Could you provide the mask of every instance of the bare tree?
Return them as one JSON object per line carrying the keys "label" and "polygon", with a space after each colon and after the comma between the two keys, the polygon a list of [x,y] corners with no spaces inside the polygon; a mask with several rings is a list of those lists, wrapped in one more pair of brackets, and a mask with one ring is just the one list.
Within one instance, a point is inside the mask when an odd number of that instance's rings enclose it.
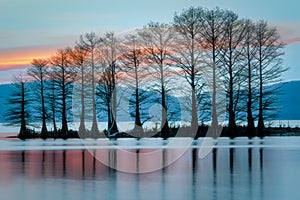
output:
{"label": "bare tree", "polygon": [[259,21],[256,25],[255,34],[255,39],[258,50],[256,56],[256,60],[258,63],[258,69],[259,91],[259,107],[258,120],[257,133],[259,137],[263,137],[265,125],[264,124],[264,116],[267,110],[271,109],[271,106],[274,105],[274,94],[275,92],[273,87],[273,91],[266,89],[267,86],[281,81],[281,76],[283,72],[287,70],[287,68],[283,68],[282,63],[282,59],[283,53],[282,49],[285,45],[280,41],[280,37],[276,28],[272,28],[268,26],[267,22],[263,21]]}
{"label": "bare tree", "polygon": [[239,111],[237,108],[239,101],[241,97],[241,86],[245,79],[242,75],[243,69],[241,62],[241,56],[242,52],[241,50],[242,42],[245,36],[245,24],[244,20],[239,20],[238,15],[231,11],[226,11],[224,21],[224,31],[223,42],[224,44],[221,50],[221,55],[222,63],[221,72],[223,76],[227,95],[229,103],[228,103],[229,125],[228,123],[229,133],[231,138],[235,137],[237,133],[236,117]]}
{"label": "bare tree", "polygon": [[27,128],[28,123],[29,125],[30,115],[30,94],[26,84],[26,79],[25,81],[22,75],[21,75],[14,77],[14,81],[12,85],[13,89],[13,90],[8,100],[9,109],[5,115],[5,119],[9,121],[8,126],[13,126],[17,125],[20,126],[18,137],[23,140],[31,137],[30,132]]}
{"label": "bare tree", "polygon": [[99,91],[102,95],[100,94],[105,101],[103,101],[107,104],[108,120],[108,130],[109,136],[114,133],[118,132],[117,121],[116,123],[117,111],[117,90],[116,86],[118,77],[117,78],[118,66],[117,60],[119,52],[119,42],[114,33],[109,31],[102,39],[102,44],[99,49],[99,52],[103,66],[103,71],[101,76],[99,82],[103,87],[98,88],[103,91]]}
{"label": "bare tree", "polygon": [[[161,117],[162,115],[161,128],[161,136],[165,138],[168,137],[169,130],[168,113],[166,98],[167,93],[170,87],[168,84],[169,80],[170,72],[173,70],[170,70],[171,56],[170,54],[171,50],[172,40],[174,37],[174,32],[169,25],[160,23],[150,22],[147,26],[142,29],[138,31],[138,33],[142,40],[142,46],[146,55],[146,61],[150,67],[150,72],[156,80],[152,80],[154,82],[158,80],[158,84],[156,84],[161,95],[161,102],[162,110]],[[152,88],[155,88],[154,84]]]}
{"label": "bare tree", "polygon": [[[211,126],[215,129],[218,125],[218,118],[219,114],[218,109],[217,93],[218,85],[217,80],[220,69],[221,60],[220,53],[223,46],[224,29],[224,25],[226,16],[226,11],[218,8],[211,10],[205,10],[202,20],[201,19],[202,25],[202,32],[201,30],[199,41],[205,50],[207,54],[207,69],[211,74],[211,83],[210,85],[212,89],[211,101],[212,107],[212,119]],[[216,134],[216,130],[212,130],[212,134]]]}
{"label": "bare tree", "polygon": [[50,62],[52,66],[48,71],[48,75],[50,80],[54,82],[56,91],[56,97],[57,101],[56,102],[60,109],[61,119],[61,124],[62,124],[61,128],[61,132],[62,136],[66,135],[68,131],[68,113],[70,116],[71,104],[71,103],[72,85],[74,81],[75,77],[75,73],[74,69],[70,64],[70,57],[69,50],[70,49],[67,48],[63,49],[58,49],[55,55],[54,55],[50,58]]}
{"label": "bare tree", "polygon": [[80,38],[79,42],[77,44],[78,47],[83,50],[88,52],[89,54],[90,65],[91,71],[91,83],[92,89],[91,93],[92,103],[92,114],[93,112],[92,119],[92,126],[91,130],[92,134],[97,135],[99,134],[99,132],[97,120],[96,106],[95,97],[95,91],[96,93],[95,86],[95,79],[96,81],[95,72],[95,52],[97,47],[100,43],[101,41],[99,37],[94,33],[92,32],[93,33],[88,33],[84,35],[81,35]]}
{"label": "bare tree", "polygon": [[[58,132],[56,120],[58,111],[57,107],[57,103],[58,99],[56,93],[57,95],[57,88],[55,83],[50,77],[50,82],[46,87],[46,91],[45,96],[47,100],[46,103],[48,105],[47,108],[47,113],[50,117],[52,121],[53,127],[53,135],[52,135],[54,138],[58,137]],[[49,109],[51,110],[48,110]]]}
{"label": "bare tree", "polygon": [[191,88],[191,95],[187,95],[192,97],[191,110],[192,116],[191,125],[193,129],[197,132],[198,126],[198,103],[197,96],[199,96],[204,85],[203,81],[201,78],[201,74],[203,71],[203,60],[205,59],[205,55],[203,50],[199,42],[197,42],[197,38],[199,38],[202,30],[202,26],[201,22],[204,12],[202,8],[196,7],[198,8],[192,7],[186,10],[185,10],[179,15],[175,14],[173,24],[175,29],[178,34],[176,41],[173,48],[174,54],[173,59],[175,63],[183,72],[179,72],[186,80]]}
{"label": "bare tree", "polygon": [[[106,67],[100,74],[97,89],[96,87],[97,106],[98,111],[100,107],[101,111],[106,112],[107,116],[107,131],[112,127],[112,121],[111,102],[112,93],[111,82],[110,73],[108,69]],[[106,136],[110,137],[110,132],[107,132],[107,133],[108,135]]]}
{"label": "bare tree", "polygon": [[85,120],[85,107],[86,89],[87,91],[86,85],[88,82],[90,78],[88,73],[88,69],[85,65],[88,55],[89,52],[84,49],[80,48],[77,44],[73,49],[69,49],[69,53],[71,57],[71,63],[76,69],[77,82],[79,82],[81,88],[80,89],[80,94],[81,108],[80,117],[79,134],[84,134],[86,133]]}
{"label": "bare tree", "polygon": [[255,92],[254,89],[256,85],[257,79],[256,72],[257,66],[257,62],[255,62],[255,57],[257,53],[258,50],[257,45],[255,41],[255,24],[250,20],[246,20],[245,23],[245,36],[243,40],[242,51],[243,66],[245,66],[245,69],[243,74],[247,81],[247,84],[244,86],[246,91],[247,101],[247,128],[246,133],[249,138],[253,137],[257,134],[256,133],[254,122],[253,111],[253,104]]}
{"label": "bare tree", "polygon": [[147,75],[146,71],[146,67],[142,65],[144,56],[143,50],[142,50],[140,38],[135,34],[130,34],[125,36],[122,47],[122,53],[120,56],[120,61],[122,65],[122,71],[126,73],[125,78],[124,76],[125,81],[124,81],[127,87],[134,87],[134,94],[133,94],[135,98],[129,98],[130,106],[134,103],[134,111],[129,114],[135,118],[135,124],[133,132],[139,133],[143,132],[142,126],[145,121],[142,121],[141,117],[141,108],[142,110],[141,104],[146,100],[148,96],[146,91],[141,89],[141,85],[143,80]]}
{"label": "bare tree", "polygon": [[46,117],[47,117],[45,101],[45,82],[47,74],[47,70],[48,60],[46,59],[33,59],[32,63],[31,61],[32,67],[28,69],[28,73],[33,79],[37,81],[38,85],[37,86],[38,92],[37,94],[39,98],[36,99],[40,100],[41,108],[41,116],[40,116],[42,120],[41,137],[41,138],[46,139],[47,137],[47,132],[48,134],[46,123]]}

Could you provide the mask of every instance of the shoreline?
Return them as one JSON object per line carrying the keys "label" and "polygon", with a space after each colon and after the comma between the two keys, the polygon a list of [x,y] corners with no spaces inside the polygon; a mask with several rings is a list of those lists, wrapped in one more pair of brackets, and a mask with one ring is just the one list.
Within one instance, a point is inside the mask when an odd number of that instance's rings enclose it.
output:
{"label": "shoreline", "polygon": [[[83,137],[80,137],[76,130],[76,136],[72,135],[72,137],[67,137],[67,136],[60,138],[56,138],[50,137],[43,139],[45,140],[51,140],[62,139],[66,140],[71,139],[95,139],[106,138],[110,139],[125,138],[134,138],[138,139],[147,138],[163,138],[159,136],[158,137],[159,133],[153,134],[153,132],[143,132],[145,133],[130,135],[130,131],[126,132],[120,132],[114,137],[109,138],[102,132],[100,132],[99,136],[94,137],[92,136],[88,137],[90,136],[87,135]],[[269,137],[300,137],[300,128],[296,127],[292,128],[286,127],[270,127],[272,128],[267,128],[265,129],[266,133],[264,137],[268,136]],[[196,134],[192,134],[189,132],[182,134],[181,132],[180,137],[189,138],[195,138],[193,139],[208,137],[207,134],[206,136],[208,126],[199,126],[198,133]],[[239,138],[246,137],[248,136],[244,134],[246,127],[237,127],[238,131],[239,131],[238,135],[233,138]],[[177,134],[176,134],[179,128],[171,128],[170,131],[170,136],[166,138],[172,138],[176,137]],[[16,135],[2,136],[1,135],[0,139],[14,139],[21,140],[16,133]],[[228,128],[224,127],[222,131],[222,133],[219,137],[224,138],[229,137],[228,134]],[[24,140],[29,139],[41,139],[43,138],[38,137],[34,137],[32,138],[27,138]],[[259,136],[255,136],[251,138],[254,138]],[[188,127],[181,127],[184,128],[190,128]],[[12,134],[11,131],[10,134]],[[73,133],[75,132],[74,130]]]}

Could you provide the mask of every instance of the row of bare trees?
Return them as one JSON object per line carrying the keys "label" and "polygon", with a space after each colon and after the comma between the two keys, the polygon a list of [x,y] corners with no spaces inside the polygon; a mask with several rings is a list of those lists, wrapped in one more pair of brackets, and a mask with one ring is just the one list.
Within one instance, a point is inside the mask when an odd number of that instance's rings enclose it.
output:
{"label": "row of bare trees", "polygon": [[[275,88],[270,85],[281,81],[281,75],[287,69],[282,66],[283,44],[276,28],[269,26],[267,22],[263,21],[254,22],[248,19],[240,19],[237,14],[231,11],[217,8],[211,10],[199,7],[190,7],[179,14],[175,13],[173,22],[169,24],[151,22],[146,26],[121,37],[117,37],[112,31],[102,35],[98,35],[92,32],[80,36],[74,47],[57,50],[56,54],[48,59],[34,59],[28,73],[35,81],[35,88],[39,107],[38,112],[42,122],[41,136],[46,137],[48,131],[46,123],[48,118],[52,119],[53,129],[57,132],[56,120],[61,119],[60,133],[65,135],[68,131],[68,122],[71,115],[72,97],[76,91],[79,95],[77,99],[80,105],[73,115],[79,114],[80,123],[79,133],[95,135],[99,135],[99,128],[97,124],[99,112],[106,112],[108,125],[107,130],[109,135],[118,132],[117,115],[119,102],[117,86],[132,87],[134,97],[129,100],[132,107],[130,114],[134,119],[135,124],[133,132],[143,132],[143,124],[150,116],[143,116],[146,101],[152,101],[150,90],[158,93],[160,97],[157,101],[161,106],[161,125],[160,132],[162,137],[168,137],[170,116],[174,105],[168,100],[172,91],[177,91],[177,95],[184,99],[186,104],[185,108],[191,112],[191,130],[197,132],[199,122],[203,116],[208,117],[212,127],[218,128],[220,121],[220,116],[225,114],[228,118],[228,128],[231,137],[238,136],[237,121],[247,119],[247,134],[250,138],[256,135],[263,136],[264,132],[264,124],[276,102]],[[87,118],[92,122],[91,130],[87,130],[85,126]],[[226,101],[226,108],[221,106],[221,101]],[[254,122],[257,118],[258,124],[256,130]],[[225,91],[225,99],[219,95]]]}

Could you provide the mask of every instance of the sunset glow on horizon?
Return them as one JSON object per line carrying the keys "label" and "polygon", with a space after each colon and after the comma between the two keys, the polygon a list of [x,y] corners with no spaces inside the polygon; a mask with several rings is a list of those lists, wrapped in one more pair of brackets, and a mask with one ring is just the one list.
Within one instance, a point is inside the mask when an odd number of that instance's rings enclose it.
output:
{"label": "sunset glow on horizon", "polygon": [[[30,67],[31,63],[33,59],[48,58],[55,53],[56,49],[57,48],[51,47],[30,47],[26,48],[19,48],[11,49],[4,51],[5,50],[0,50],[0,71],[2,71],[14,69],[26,68]],[[282,39],[282,43],[283,41],[287,46],[296,44],[300,43],[300,37],[290,38],[287,37]]]}
{"label": "sunset glow on horizon", "polygon": [[51,48],[43,47],[29,47],[31,48],[12,49],[4,52],[0,50],[0,71],[8,70],[12,69],[25,68],[29,67],[33,59],[43,58],[47,58],[55,52],[55,49]]}

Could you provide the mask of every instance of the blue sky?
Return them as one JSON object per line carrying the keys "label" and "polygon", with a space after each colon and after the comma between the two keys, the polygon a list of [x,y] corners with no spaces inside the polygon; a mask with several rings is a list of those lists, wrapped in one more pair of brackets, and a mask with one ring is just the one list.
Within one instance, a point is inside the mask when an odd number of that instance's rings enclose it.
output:
{"label": "blue sky", "polygon": [[[0,0],[1,4],[0,9],[0,81],[5,81],[10,74],[18,71],[14,68],[27,66],[29,57],[40,56],[45,56],[53,52],[58,48],[73,45],[75,40],[83,33],[93,31],[100,33],[112,30],[119,33],[141,27],[150,21],[171,22],[175,12],[179,13],[185,8],[192,6],[203,6],[209,8],[213,8],[217,6],[235,11],[241,18],[246,17],[255,20],[263,19],[278,27],[284,41],[288,41],[288,45],[285,48],[284,65],[291,68],[284,76],[285,80],[291,80],[300,79],[300,63],[298,60],[300,49],[300,19],[299,4],[297,0],[279,1],[263,0],[265,1],[257,0],[246,1],[230,0],[154,0],[148,1],[136,0],[41,0]],[[2,63],[10,63],[6,65]]]}

